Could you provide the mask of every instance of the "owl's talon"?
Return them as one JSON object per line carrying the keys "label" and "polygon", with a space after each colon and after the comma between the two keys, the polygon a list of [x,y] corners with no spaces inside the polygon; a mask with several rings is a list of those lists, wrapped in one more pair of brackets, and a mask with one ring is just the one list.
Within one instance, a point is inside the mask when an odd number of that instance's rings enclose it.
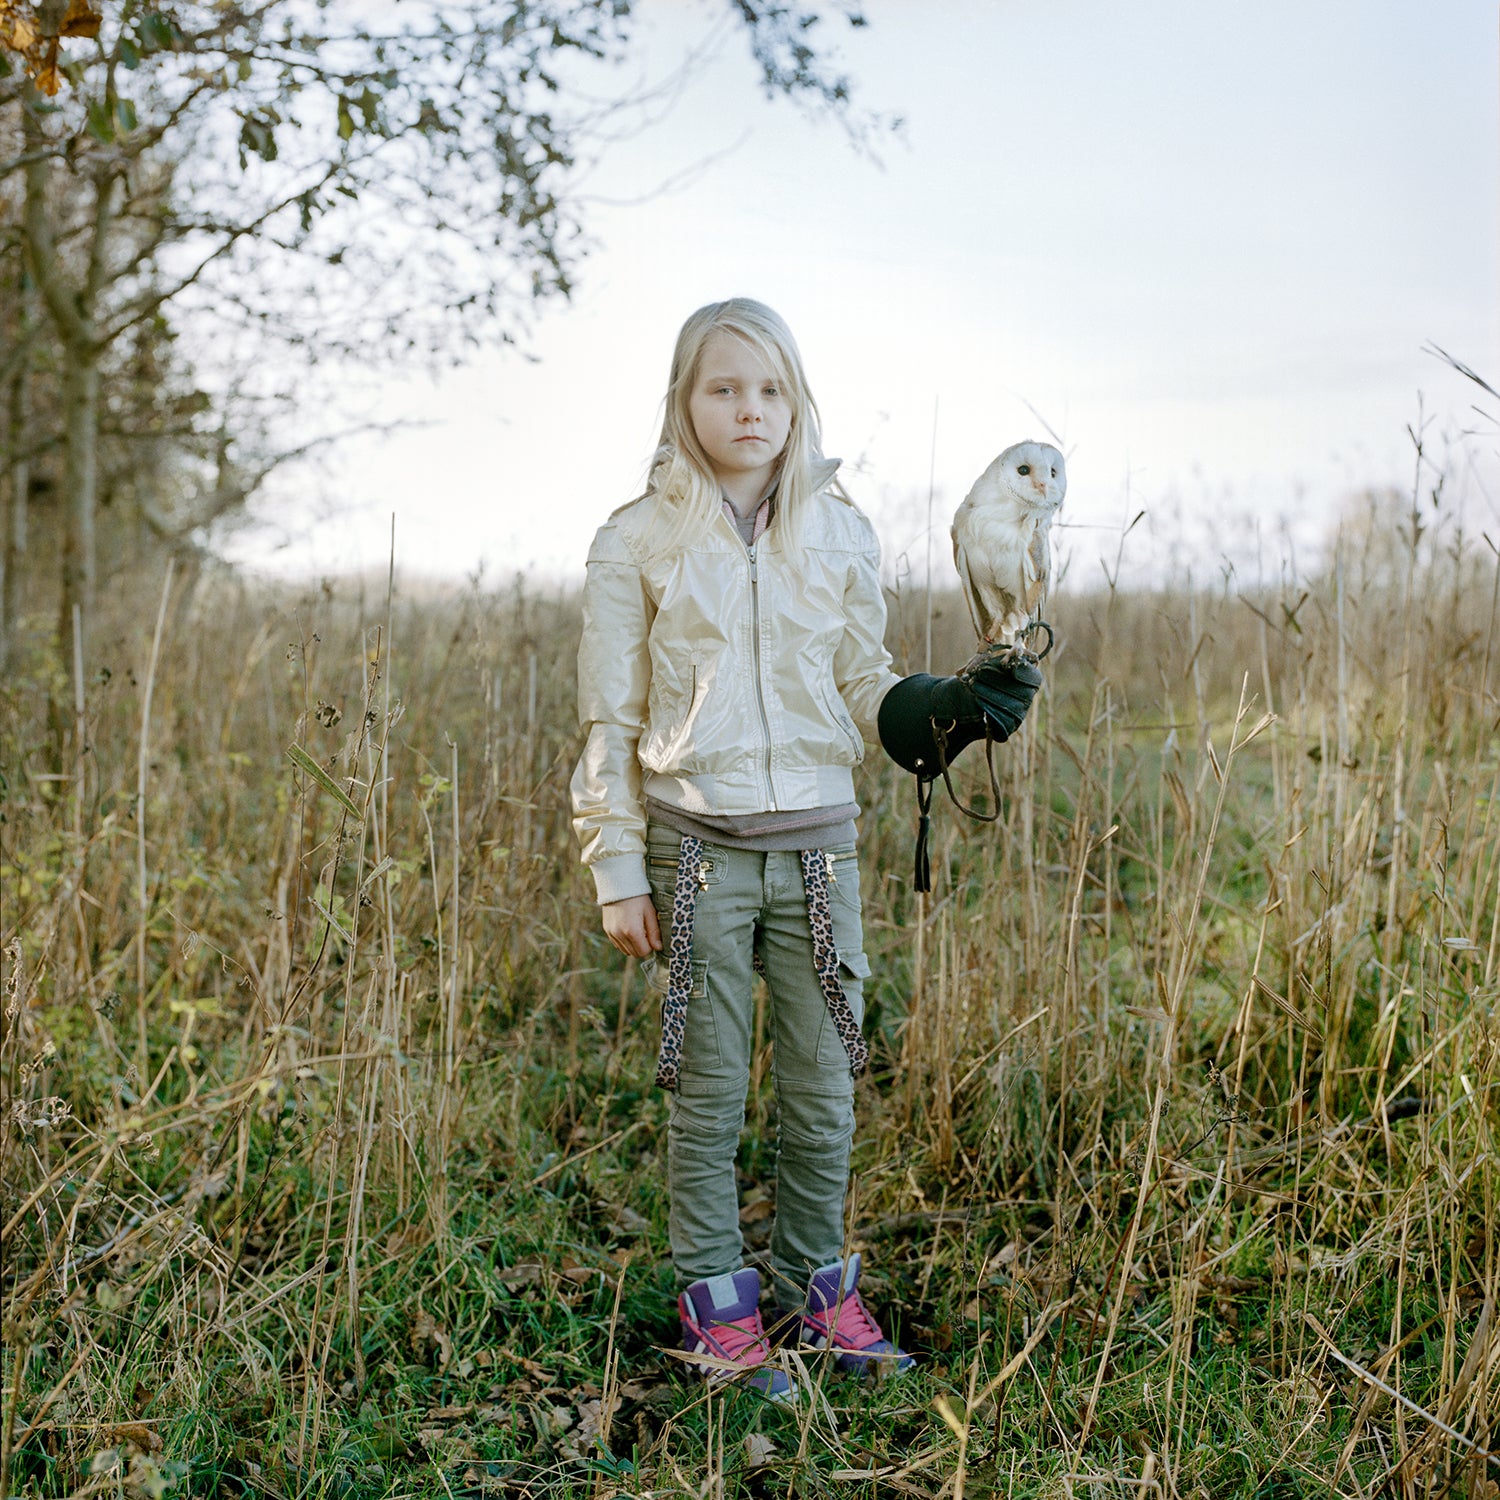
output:
{"label": "owl's talon", "polygon": [[[1038,619],[1023,626],[1017,633],[1018,649],[1023,650],[1026,658],[1033,664],[1037,664],[1051,652],[1054,644],[1054,632],[1048,622]],[[1039,630],[1045,631],[1047,639],[1042,651],[1033,653],[1027,648],[1018,647],[1021,639]]]}
{"label": "owl's talon", "polygon": [[998,666],[1009,668],[1022,663],[1033,666],[1038,665],[1040,657],[1018,642],[986,642],[981,644],[981,649],[955,674],[962,680],[971,684],[982,670]]}

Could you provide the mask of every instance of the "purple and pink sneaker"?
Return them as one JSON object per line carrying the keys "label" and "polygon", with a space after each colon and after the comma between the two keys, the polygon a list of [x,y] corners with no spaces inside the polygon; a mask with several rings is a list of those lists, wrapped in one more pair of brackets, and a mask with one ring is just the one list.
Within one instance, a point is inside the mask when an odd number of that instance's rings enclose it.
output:
{"label": "purple and pink sneaker", "polygon": [[800,1313],[802,1345],[834,1351],[834,1364],[847,1371],[880,1378],[901,1373],[913,1367],[914,1359],[888,1339],[865,1305],[857,1287],[862,1263],[860,1253],[852,1253],[846,1262],[835,1262],[815,1270],[810,1279],[806,1306]]}
{"label": "purple and pink sneaker", "polygon": [[693,1364],[713,1385],[734,1381],[774,1402],[795,1403],[797,1393],[785,1371],[770,1362],[771,1350],[759,1309],[760,1277],[752,1267],[691,1283],[680,1295],[678,1304],[683,1333],[683,1346],[689,1354],[708,1356],[703,1362]]}

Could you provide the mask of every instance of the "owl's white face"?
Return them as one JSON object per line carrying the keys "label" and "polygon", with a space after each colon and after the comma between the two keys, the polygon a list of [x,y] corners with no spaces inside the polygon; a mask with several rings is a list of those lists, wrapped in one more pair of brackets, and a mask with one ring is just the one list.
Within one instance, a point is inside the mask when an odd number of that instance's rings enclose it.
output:
{"label": "owl's white face", "polygon": [[999,463],[1006,483],[1016,497],[1032,507],[1054,509],[1061,504],[1066,492],[1066,475],[1063,454],[1052,445],[1033,441],[1025,441],[1008,447],[1000,456]]}

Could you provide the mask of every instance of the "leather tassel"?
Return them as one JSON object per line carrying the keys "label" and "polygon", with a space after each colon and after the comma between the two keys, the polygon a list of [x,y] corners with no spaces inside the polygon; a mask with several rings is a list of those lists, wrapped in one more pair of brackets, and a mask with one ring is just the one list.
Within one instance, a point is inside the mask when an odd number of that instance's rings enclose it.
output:
{"label": "leather tassel", "polygon": [[931,825],[930,810],[933,782],[924,780],[919,774],[917,780],[917,796],[919,817],[914,866],[914,890],[919,893],[929,893],[931,889],[929,846]]}

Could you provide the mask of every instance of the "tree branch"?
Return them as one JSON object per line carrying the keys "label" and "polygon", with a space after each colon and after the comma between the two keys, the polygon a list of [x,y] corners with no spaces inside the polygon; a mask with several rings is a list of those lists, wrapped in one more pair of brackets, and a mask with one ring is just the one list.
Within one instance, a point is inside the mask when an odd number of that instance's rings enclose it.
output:
{"label": "tree branch", "polygon": [[240,240],[253,236],[269,221],[299,201],[305,194],[326,184],[339,171],[336,163],[331,165],[318,181],[270,205],[254,219],[236,227],[222,226],[217,230],[225,235],[222,242],[205,255],[192,270],[174,282],[153,292],[149,296],[126,305],[119,317],[109,324],[102,337],[105,342],[111,342],[132,327],[155,314],[163,305],[179,296],[198,281],[206,271]]}
{"label": "tree branch", "polygon": [[186,507],[187,515],[176,521],[145,495],[139,497],[140,512],[154,533],[164,540],[180,542],[199,529],[242,507],[277,469],[350,437],[373,432],[385,433],[420,424],[411,422],[367,422],[319,436],[295,448],[280,452],[249,472],[238,470],[228,458],[229,435],[223,428],[218,435],[217,451],[218,481],[213,490],[204,492]]}

